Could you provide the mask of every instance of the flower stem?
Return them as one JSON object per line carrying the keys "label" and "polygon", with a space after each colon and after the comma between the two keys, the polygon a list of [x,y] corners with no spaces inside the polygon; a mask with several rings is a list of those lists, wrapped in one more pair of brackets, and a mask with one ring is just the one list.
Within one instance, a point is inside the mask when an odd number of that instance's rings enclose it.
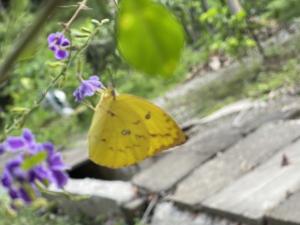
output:
{"label": "flower stem", "polygon": [[87,9],[86,2],[87,4],[87,0],[84,0],[78,3],[78,7],[74,14],[73,15],[69,20],[68,22],[64,24],[64,29],[63,33],[67,30],[68,30],[71,25],[77,17],[82,10]]}

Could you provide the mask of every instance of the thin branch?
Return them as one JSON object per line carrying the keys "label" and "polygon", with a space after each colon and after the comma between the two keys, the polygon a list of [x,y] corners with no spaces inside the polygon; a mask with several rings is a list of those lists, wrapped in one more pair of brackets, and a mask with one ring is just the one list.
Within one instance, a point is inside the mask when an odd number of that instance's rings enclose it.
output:
{"label": "thin branch", "polygon": [[141,220],[141,224],[147,224],[149,217],[153,209],[157,203],[159,199],[159,196],[158,195],[154,195],[147,208],[146,207],[146,211],[145,211]]}
{"label": "thin branch", "polygon": [[87,9],[86,2],[87,4],[87,0],[84,0],[78,3],[78,7],[74,14],[73,15],[68,22],[64,24],[64,31],[68,30],[70,26],[74,21],[82,10]]}
{"label": "thin branch", "polygon": [[15,63],[20,55],[23,51],[39,32],[43,26],[43,24],[47,22],[50,15],[53,12],[57,5],[62,3],[64,1],[60,0],[49,0],[46,5],[42,11],[37,17],[33,24],[24,35],[22,35],[20,39],[16,42],[15,47],[9,52],[4,61],[0,67],[0,84],[4,83],[9,77],[8,73]]}

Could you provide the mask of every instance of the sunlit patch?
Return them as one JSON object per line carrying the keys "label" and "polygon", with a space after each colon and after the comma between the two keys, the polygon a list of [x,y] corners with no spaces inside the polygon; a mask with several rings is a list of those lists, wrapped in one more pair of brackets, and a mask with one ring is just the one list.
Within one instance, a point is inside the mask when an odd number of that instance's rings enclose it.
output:
{"label": "sunlit patch", "polygon": [[121,16],[119,23],[120,21],[120,27],[121,25],[122,29],[126,30],[130,30],[134,25],[134,21],[135,19],[133,15],[129,13],[125,14],[123,14],[122,17]]}

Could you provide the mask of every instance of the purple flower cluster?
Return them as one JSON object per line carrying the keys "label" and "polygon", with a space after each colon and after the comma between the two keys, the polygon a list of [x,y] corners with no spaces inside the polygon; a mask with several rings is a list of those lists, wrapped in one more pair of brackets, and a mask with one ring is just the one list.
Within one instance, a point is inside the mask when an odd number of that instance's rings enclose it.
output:
{"label": "purple flower cluster", "polygon": [[[59,152],[56,152],[53,144],[49,142],[43,143],[37,143],[34,136],[29,129],[24,129],[22,135],[9,137],[2,143],[0,143],[0,154],[7,152],[15,153],[16,157],[7,162],[1,177],[1,182],[8,192],[8,193],[12,200],[20,199],[27,203],[31,203],[40,193],[37,185],[37,181],[46,186],[53,183],[59,188],[61,188],[67,183],[68,177],[65,171],[66,167]],[[42,158],[38,156],[44,156]]]}
{"label": "purple flower cluster", "polygon": [[70,41],[65,37],[63,33],[57,32],[55,33],[51,33],[48,37],[48,46],[50,50],[54,52],[56,59],[61,60],[65,59],[69,56],[68,47],[70,47]]}
{"label": "purple flower cluster", "polygon": [[99,77],[95,75],[92,76],[88,78],[90,79],[86,80],[81,80],[81,83],[79,87],[74,91],[73,96],[74,96],[76,101],[78,102],[82,101],[85,97],[89,96],[93,96],[95,93],[97,91],[103,88],[105,88],[99,79]]}

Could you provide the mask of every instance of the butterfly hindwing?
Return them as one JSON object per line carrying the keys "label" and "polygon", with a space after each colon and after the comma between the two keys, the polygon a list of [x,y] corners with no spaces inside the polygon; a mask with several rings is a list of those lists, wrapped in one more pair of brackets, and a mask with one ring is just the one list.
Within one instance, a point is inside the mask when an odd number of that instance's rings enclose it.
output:
{"label": "butterfly hindwing", "polygon": [[139,119],[134,123],[141,123],[145,124],[149,135],[150,144],[150,148],[148,150],[148,156],[152,156],[156,153],[174,146],[184,143],[186,139],[186,137],[182,131],[171,117],[161,109],[157,106],[142,98],[136,96],[125,94],[121,94],[118,102],[126,102],[126,105],[132,109],[135,113],[139,115]]}

